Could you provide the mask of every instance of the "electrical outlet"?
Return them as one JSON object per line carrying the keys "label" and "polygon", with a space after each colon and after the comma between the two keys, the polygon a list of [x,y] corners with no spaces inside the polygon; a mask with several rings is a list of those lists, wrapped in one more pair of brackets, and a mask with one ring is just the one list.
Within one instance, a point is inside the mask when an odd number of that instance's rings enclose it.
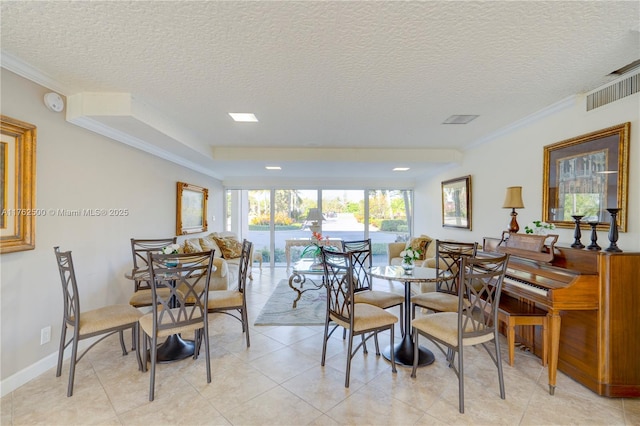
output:
{"label": "electrical outlet", "polygon": [[41,337],[40,344],[43,345],[49,342],[51,338],[51,326],[47,326],[47,327],[41,329]]}

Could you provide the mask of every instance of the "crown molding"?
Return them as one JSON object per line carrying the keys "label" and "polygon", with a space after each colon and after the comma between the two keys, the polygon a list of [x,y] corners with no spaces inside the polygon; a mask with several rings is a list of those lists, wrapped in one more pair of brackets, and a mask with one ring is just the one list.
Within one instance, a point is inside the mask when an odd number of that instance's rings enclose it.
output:
{"label": "crown molding", "polygon": [[0,51],[0,61],[1,67],[6,69],[29,80],[58,93],[67,96],[70,94],[70,89],[57,81],[52,77],[9,53],[5,51]]}

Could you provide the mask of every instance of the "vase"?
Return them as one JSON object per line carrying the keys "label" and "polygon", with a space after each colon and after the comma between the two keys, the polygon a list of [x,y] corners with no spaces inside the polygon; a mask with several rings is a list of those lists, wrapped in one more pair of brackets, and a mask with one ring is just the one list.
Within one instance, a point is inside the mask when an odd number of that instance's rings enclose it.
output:
{"label": "vase", "polygon": [[610,228],[608,236],[610,243],[609,247],[604,250],[610,252],[623,252],[617,245],[618,235],[618,228],[616,219],[618,212],[622,209],[618,208],[608,208],[607,211],[611,214],[610,224]]}
{"label": "vase", "polygon": [[412,261],[408,262],[404,262],[402,263],[402,267],[404,270],[405,275],[412,275],[413,273],[414,266],[414,262]]}

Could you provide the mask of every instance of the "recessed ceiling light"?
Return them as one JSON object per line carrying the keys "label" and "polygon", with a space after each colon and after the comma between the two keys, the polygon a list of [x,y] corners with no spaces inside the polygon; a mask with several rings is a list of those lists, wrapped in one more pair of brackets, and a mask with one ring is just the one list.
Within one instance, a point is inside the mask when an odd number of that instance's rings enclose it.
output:
{"label": "recessed ceiling light", "polygon": [[467,124],[479,116],[477,115],[453,115],[449,117],[441,124]]}
{"label": "recessed ceiling light", "polygon": [[258,122],[258,120],[254,114],[252,113],[229,113],[233,120],[237,122]]}
{"label": "recessed ceiling light", "polygon": [[405,167],[397,167],[392,170],[394,171],[407,171],[411,168]]}
{"label": "recessed ceiling light", "polygon": [[266,166],[265,169],[270,170],[281,170],[281,167],[279,166]]}

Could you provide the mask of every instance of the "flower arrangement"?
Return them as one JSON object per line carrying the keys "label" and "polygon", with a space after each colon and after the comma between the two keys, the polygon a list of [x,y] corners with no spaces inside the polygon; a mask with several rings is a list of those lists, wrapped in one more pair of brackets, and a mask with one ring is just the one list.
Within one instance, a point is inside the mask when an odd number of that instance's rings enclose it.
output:
{"label": "flower arrangement", "polygon": [[301,254],[301,258],[305,256],[306,254],[311,253],[315,258],[319,258],[321,254],[321,247],[325,245],[324,242],[328,241],[330,237],[323,237],[321,233],[317,232],[313,232],[311,239],[311,245],[305,247]]}
{"label": "flower arrangement", "polygon": [[178,244],[171,244],[161,249],[162,254],[178,254],[178,249],[179,251],[180,245]]}
{"label": "flower arrangement", "polygon": [[409,265],[413,264],[415,260],[419,259],[422,253],[422,251],[418,249],[407,248],[401,252],[400,255],[403,259],[403,264],[405,264]]}
{"label": "flower arrangement", "polygon": [[533,234],[544,235],[548,232],[546,231],[555,229],[555,225],[545,222],[537,220],[525,226],[525,234]]}

